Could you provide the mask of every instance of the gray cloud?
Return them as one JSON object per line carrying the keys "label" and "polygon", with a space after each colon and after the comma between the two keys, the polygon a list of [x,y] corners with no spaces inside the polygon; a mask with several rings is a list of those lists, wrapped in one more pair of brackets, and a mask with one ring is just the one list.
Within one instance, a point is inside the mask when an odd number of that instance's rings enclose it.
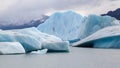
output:
{"label": "gray cloud", "polygon": [[98,14],[107,12],[109,10],[113,10],[119,7],[120,0],[0,0],[0,4],[2,4],[2,7],[0,7],[1,8],[3,9],[0,9],[0,23],[2,22],[13,23],[17,23],[21,24],[22,22],[26,22],[32,19],[37,18],[41,16],[41,14],[51,13],[55,11],[57,11],[70,10],[68,9],[74,10],[80,13],[87,14],[85,15],[93,13]]}

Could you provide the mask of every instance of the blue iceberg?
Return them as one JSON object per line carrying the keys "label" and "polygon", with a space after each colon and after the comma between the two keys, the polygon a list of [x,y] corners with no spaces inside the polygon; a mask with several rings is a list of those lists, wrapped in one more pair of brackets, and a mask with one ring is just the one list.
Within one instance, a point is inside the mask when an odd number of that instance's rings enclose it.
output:
{"label": "blue iceberg", "polygon": [[24,34],[13,31],[2,31],[4,30],[0,31],[0,42],[19,42],[24,48],[26,52],[28,52],[36,50],[41,49],[41,41],[40,41],[33,37],[29,35]]}
{"label": "blue iceberg", "polygon": [[94,46],[92,47],[97,48],[120,48],[120,36],[116,36],[116,37],[102,38],[104,39],[97,40],[94,42]]}
{"label": "blue iceberg", "polygon": [[59,38],[53,35],[51,35],[44,33],[40,32],[37,28],[33,27],[29,28],[21,29],[12,30],[13,32],[17,32],[23,34],[34,37],[35,38],[39,41],[41,42],[42,49],[48,49],[48,51],[69,51],[69,42],[67,41],[63,41]]}
{"label": "blue iceberg", "polygon": [[47,19],[44,23],[40,24],[37,28],[42,32],[57,36],[58,37],[59,37],[63,40],[74,42],[75,39],[77,39],[78,41],[80,34],[79,35],[82,24],[83,20],[84,17],[72,11],[68,11],[66,12],[62,12],[64,13],[57,12],[50,16],[49,19]]}
{"label": "blue iceberg", "polygon": [[25,51],[22,45],[18,42],[0,42],[0,55],[3,54],[20,54],[25,53]]}
{"label": "blue iceberg", "polygon": [[71,44],[85,38],[90,35],[101,29],[105,27],[117,25],[119,25],[119,21],[112,17],[108,16],[102,16],[94,15],[90,15],[86,17],[84,17],[72,11],[68,11],[66,12],[62,12],[64,13],[57,12],[50,16],[50,18],[45,21],[46,22],[41,24],[36,28],[42,32],[57,36],[58,37],[59,37],[63,40],[69,41]]}
{"label": "blue iceberg", "polygon": [[43,45],[43,48],[47,48],[48,50],[48,51],[52,52],[51,51],[59,52],[63,51],[61,52],[69,52],[69,42],[67,41],[61,41],[57,42],[45,42],[41,45]]}
{"label": "blue iceberg", "polygon": [[119,25],[117,26],[110,26],[102,29],[87,37],[73,44],[73,46],[82,46],[86,47],[91,46],[95,48],[120,48],[120,26]]}
{"label": "blue iceberg", "polygon": [[[33,27],[29,28],[22,29],[6,30],[0,30],[0,43],[3,42],[11,42],[9,46],[5,43],[8,48],[6,46],[6,49],[4,45],[3,51],[0,47],[0,53],[3,54],[8,54],[19,53],[20,50],[22,50],[21,48],[19,47],[23,47],[24,48],[26,53],[35,53],[44,54],[48,51],[46,50],[51,51],[61,51],[68,52],[69,50],[69,42],[67,41],[63,41],[59,38],[53,35],[51,35],[44,33],[40,32],[37,28]],[[12,50],[13,48],[12,44],[13,45],[14,44],[14,49],[15,47],[16,49],[14,50]],[[18,42],[19,44],[18,46],[17,43],[15,43],[15,45],[13,42]],[[17,48],[20,48],[18,51],[17,50]],[[1,46],[2,48],[3,47],[2,44]],[[20,52],[23,53],[25,52]]]}
{"label": "blue iceberg", "polygon": [[119,25],[119,21],[112,17],[108,16],[102,16],[94,15],[90,15],[87,17],[86,18],[82,26],[81,27],[82,31],[81,29],[80,38],[81,39],[86,38],[88,36],[103,28],[110,26]]}

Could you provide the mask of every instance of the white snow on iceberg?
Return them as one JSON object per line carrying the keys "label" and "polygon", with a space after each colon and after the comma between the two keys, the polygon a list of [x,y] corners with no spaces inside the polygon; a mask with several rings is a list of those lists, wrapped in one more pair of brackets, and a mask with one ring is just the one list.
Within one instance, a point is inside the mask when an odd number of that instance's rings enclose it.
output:
{"label": "white snow on iceberg", "polygon": [[22,45],[18,42],[0,42],[0,54],[20,54],[25,53],[25,51]]}
{"label": "white snow on iceberg", "polygon": [[92,46],[96,48],[120,48],[120,26],[111,26],[104,28],[87,37],[73,44],[73,46],[87,46],[85,47],[89,46]]}

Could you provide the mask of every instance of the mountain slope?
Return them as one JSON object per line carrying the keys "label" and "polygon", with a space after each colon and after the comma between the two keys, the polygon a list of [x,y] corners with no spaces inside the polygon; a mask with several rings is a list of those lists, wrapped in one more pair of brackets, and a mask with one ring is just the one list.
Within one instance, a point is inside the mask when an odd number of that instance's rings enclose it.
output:
{"label": "mountain slope", "polygon": [[100,14],[103,16],[109,15],[108,16],[114,17],[119,20],[120,20],[120,8],[119,8],[114,11],[109,11],[109,12],[105,14]]}
{"label": "mountain slope", "polygon": [[45,22],[49,17],[50,16],[43,15],[38,19],[31,20],[30,22],[26,23],[25,21],[24,23],[19,25],[20,24],[4,24],[6,25],[0,24],[0,29],[6,30],[13,29],[19,29],[31,27],[36,27],[40,24]]}

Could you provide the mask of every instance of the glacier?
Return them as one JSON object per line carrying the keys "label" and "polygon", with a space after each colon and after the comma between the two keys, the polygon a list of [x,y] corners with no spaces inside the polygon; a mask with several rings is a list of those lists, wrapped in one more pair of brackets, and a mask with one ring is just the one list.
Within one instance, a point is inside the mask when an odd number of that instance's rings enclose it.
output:
{"label": "glacier", "polygon": [[25,51],[22,45],[18,42],[0,42],[0,55],[5,54],[24,54],[25,52]]}
{"label": "glacier", "polygon": [[57,36],[58,38],[59,36],[62,40],[71,41],[72,43],[72,39],[74,42],[75,38],[77,40],[79,40],[79,35],[82,24],[83,18],[84,17],[72,11],[68,11],[66,12],[61,13],[63,12],[57,12],[50,16],[44,23],[40,24],[37,28],[42,32]]}
{"label": "glacier", "polygon": [[108,16],[103,16],[93,15],[83,16],[72,11],[68,11],[66,12],[57,12],[50,16],[49,19],[47,19],[44,23],[40,24],[37,28],[42,32],[49,34],[54,35],[61,38],[63,40],[69,41],[70,43],[71,44],[85,38],[90,35],[101,29],[105,27],[117,25],[119,25],[119,21],[112,17]]}
{"label": "glacier", "polygon": [[99,30],[93,34],[77,42],[71,45],[75,46],[79,46],[88,47],[90,46],[96,48],[120,48],[120,43],[119,45],[120,41],[120,25],[116,25],[118,26],[112,26],[106,27],[100,30]]}

